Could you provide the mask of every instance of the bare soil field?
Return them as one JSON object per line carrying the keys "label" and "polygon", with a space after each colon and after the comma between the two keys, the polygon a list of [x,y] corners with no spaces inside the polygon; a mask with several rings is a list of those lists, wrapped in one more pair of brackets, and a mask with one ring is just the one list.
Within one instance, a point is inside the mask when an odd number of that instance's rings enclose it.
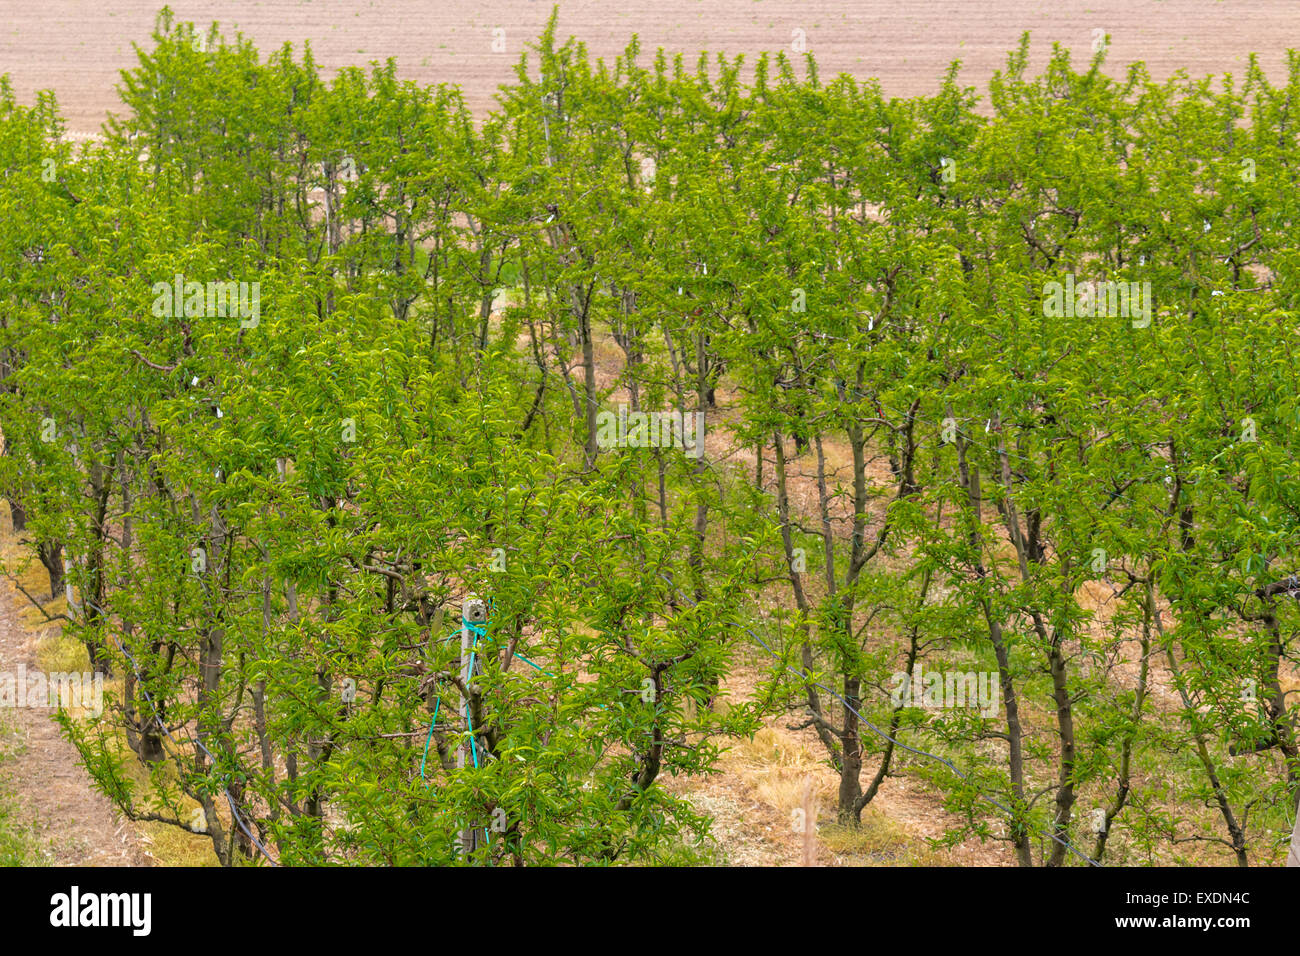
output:
{"label": "bare soil field", "polygon": [[[1183,69],[1191,75],[1244,71],[1249,53],[1256,52],[1274,81],[1282,79],[1286,45],[1297,45],[1300,5],[1291,0],[797,0],[560,0],[560,32],[581,38],[595,55],[613,57],[637,33],[648,56],[657,48],[686,55],[691,65],[701,50],[753,56],[761,51],[792,50],[801,30],[825,77],[841,72],[879,78],[886,95],[909,96],[934,91],[944,68],[955,59],[963,61],[965,82],[981,88],[1027,29],[1034,38],[1032,68],[1043,64],[1054,42],[1069,48],[1078,60],[1090,58],[1095,30],[1111,35],[1108,72],[1119,77],[1130,63],[1143,60],[1158,79]],[[287,41],[298,47],[307,40],[325,71],[395,57],[401,75],[421,83],[459,83],[475,112],[490,109],[497,86],[509,80],[520,54],[543,27],[552,5],[544,0],[172,0],[177,19],[244,32],[265,54]],[[118,71],[135,64],[132,42],[146,45],[162,0],[4,0],[0,17],[0,73],[9,73],[24,103],[40,89],[55,90],[72,132],[93,133],[117,105]],[[494,29],[504,29],[504,53],[493,52]]]}

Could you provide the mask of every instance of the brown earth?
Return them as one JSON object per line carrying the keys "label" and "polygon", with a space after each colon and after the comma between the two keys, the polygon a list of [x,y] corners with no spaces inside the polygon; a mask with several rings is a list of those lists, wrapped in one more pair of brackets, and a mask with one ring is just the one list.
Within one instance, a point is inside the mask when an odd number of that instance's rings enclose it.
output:
{"label": "brown earth", "polygon": [[[1195,76],[1229,71],[1242,75],[1250,52],[1257,52],[1274,82],[1283,79],[1284,47],[1296,44],[1300,10],[1293,0],[925,0],[656,0],[561,0],[560,34],[580,37],[595,55],[613,57],[638,33],[647,62],[657,47],[685,55],[692,66],[700,50],[753,56],[762,51],[791,50],[801,29],[824,77],[840,72],[879,78],[886,95],[905,96],[934,92],[943,69],[956,58],[963,62],[965,82],[981,88],[1027,29],[1035,38],[1031,69],[1042,65],[1056,41],[1069,48],[1080,62],[1090,57],[1095,30],[1111,35],[1108,72],[1119,77],[1130,62],[1144,61],[1158,79],[1182,69]],[[544,0],[172,0],[177,19],[243,31],[265,55],[285,42],[309,42],[324,71],[395,57],[401,75],[423,84],[445,82],[460,84],[473,110],[487,110],[498,85],[511,81],[517,57],[542,28],[552,6]],[[37,89],[54,89],[73,132],[95,133],[107,112],[120,106],[115,93],[119,70],[135,64],[132,42],[147,46],[161,0],[48,0],[33,4],[6,0],[0,22],[0,73],[9,73],[22,102],[29,102]],[[505,53],[493,53],[493,29],[504,29]]]}
{"label": "brown earth", "polygon": [[[136,828],[119,816],[107,798],[93,790],[75,747],[63,737],[51,708],[15,707],[4,709],[6,759],[2,768],[6,793],[16,793],[20,821],[35,827],[36,850],[45,865],[92,866],[151,865]],[[0,577],[0,672],[16,676],[20,663],[31,673],[40,670],[37,660],[38,629],[23,627],[23,618],[32,611],[30,602],[6,579]],[[13,541],[6,529],[5,543]]]}

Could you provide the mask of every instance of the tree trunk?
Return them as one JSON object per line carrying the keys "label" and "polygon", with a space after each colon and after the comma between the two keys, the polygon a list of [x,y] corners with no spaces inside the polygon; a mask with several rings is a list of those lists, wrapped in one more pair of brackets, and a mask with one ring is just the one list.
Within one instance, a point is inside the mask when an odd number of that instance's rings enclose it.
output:
{"label": "tree trunk", "polygon": [[62,543],[57,541],[45,541],[39,543],[37,547],[38,558],[47,571],[50,585],[50,596],[53,600],[58,596],[63,587],[65,572],[62,554],[63,548]]}
{"label": "tree trunk", "polygon": [[855,826],[859,823],[862,808],[860,801],[862,794],[861,786],[862,750],[858,718],[855,712],[861,708],[861,680],[856,677],[846,677],[843,683],[846,706],[841,736],[842,754],[838,815],[841,823]]}

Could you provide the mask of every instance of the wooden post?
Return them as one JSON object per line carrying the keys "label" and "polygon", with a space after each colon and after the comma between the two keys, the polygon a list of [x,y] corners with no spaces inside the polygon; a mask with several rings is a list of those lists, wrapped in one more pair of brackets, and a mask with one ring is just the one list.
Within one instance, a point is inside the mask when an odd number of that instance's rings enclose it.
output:
{"label": "wooden post", "polygon": [[1300,867],[1300,809],[1297,809],[1295,815],[1295,821],[1290,845],[1285,865],[1288,867]]}
{"label": "wooden post", "polygon": [[[471,661],[472,645],[472,634],[463,616],[461,633],[460,676],[464,685],[468,690],[472,677]],[[471,826],[461,830],[461,852],[467,861],[474,848],[475,830]],[[470,745],[467,739],[458,749],[457,760],[457,769],[463,769],[470,764]],[[467,728],[472,722],[470,697],[466,693],[463,697],[462,716]]]}
{"label": "wooden post", "polygon": [[804,825],[803,832],[802,865],[808,867],[816,866],[817,805],[813,795],[812,778],[805,778],[802,796],[803,819]]}
{"label": "wooden post", "polygon": [[[462,714],[467,729],[472,728],[471,694],[474,671],[479,668],[477,655],[474,650],[477,644],[477,635],[471,626],[481,630],[487,626],[487,608],[485,602],[470,594],[465,600],[462,610],[461,649],[461,679],[466,691],[463,702]],[[467,859],[483,838],[481,829],[475,826],[473,821],[468,821],[468,826],[462,829],[460,837],[462,851]],[[478,729],[473,727],[466,743],[458,749],[458,768],[463,769],[469,764]],[[481,762],[484,755],[480,755],[477,762]]]}
{"label": "wooden post", "polygon": [[63,561],[64,567],[65,595],[67,608],[67,613],[70,618],[76,618],[80,610],[76,604],[73,584],[71,579],[74,568],[74,563],[69,554],[66,544]]}

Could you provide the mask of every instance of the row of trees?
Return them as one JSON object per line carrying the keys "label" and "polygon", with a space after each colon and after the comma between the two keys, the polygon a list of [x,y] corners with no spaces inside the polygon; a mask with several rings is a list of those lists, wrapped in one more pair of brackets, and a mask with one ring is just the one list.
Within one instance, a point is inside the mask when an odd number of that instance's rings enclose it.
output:
{"label": "row of trees", "polygon": [[[1243,85],[1103,74],[1104,51],[1081,73],[1056,49],[1041,76],[1026,76],[1027,39],[979,101],[951,69],[932,98],[885,99],[876,86],[777,58],[643,61],[635,41],[611,64],[546,30],[489,116],[472,118],[456,90],[401,82],[392,63],[323,80],[308,51],[261,58],[247,40],[197,32],[163,12],[102,141],[72,150],[50,99],[23,108],[0,86],[0,244],[0,489],[54,596],[71,584],[67,623],[97,668],[122,680],[103,720],[66,722],[98,784],[130,815],[208,832],[220,861],[437,863],[466,855],[461,833],[485,828],[471,855],[481,862],[656,860],[709,822],[658,782],[713,771],[720,748],[775,714],[812,734],[839,776],[839,819],[851,826],[892,774],[924,776],[957,814],[948,836],[1006,839],[1021,864],[1181,859],[1189,842],[1241,863],[1280,858],[1300,784],[1294,724],[1297,530],[1295,315],[1298,56],[1277,87],[1252,63]],[[706,447],[607,447],[601,411],[703,413]],[[889,693],[896,674],[992,672],[996,706],[930,710]],[[1151,314],[1114,315],[1082,298],[1063,314],[1045,304],[1051,282],[1075,290],[1092,281],[1149,284]],[[455,632],[468,594],[491,596],[491,616],[468,668]],[[257,285],[256,308],[218,314],[184,282]],[[728,676],[758,660],[769,674],[755,700],[728,699]],[[137,757],[153,769],[146,789],[123,766]],[[160,310],[157,284],[185,291]],[[893,743],[944,755],[960,772]]]}

